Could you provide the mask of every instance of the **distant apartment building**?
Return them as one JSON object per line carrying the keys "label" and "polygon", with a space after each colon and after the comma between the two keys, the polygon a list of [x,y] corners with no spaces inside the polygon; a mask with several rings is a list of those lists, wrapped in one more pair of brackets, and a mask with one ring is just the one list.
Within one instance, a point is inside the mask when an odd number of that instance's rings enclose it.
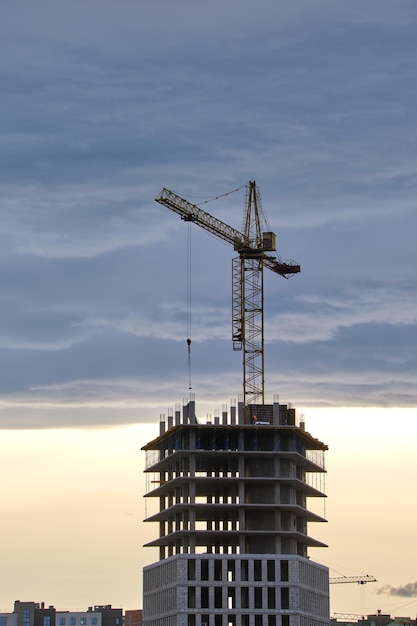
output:
{"label": "distant apartment building", "polygon": [[142,609],[136,609],[134,610],[126,610],[125,613],[124,622],[124,626],[142,626],[143,617],[143,613]]}
{"label": "distant apartment building", "polygon": [[61,611],[56,612],[56,626],[102,626],[102,618],[101,613],[83,612]]}
{"label": "distant apartment building", "polygon": [[0,612],[0,626],[17,626],[17,615],[13,613],[8,613]]}
{"label": "distant apartment building", "polygon": [[122,609],[114,608],[110,605],[99,605],[88,607],[88,611],[58,611],[52,606],[45,608],[44,603],[26,602],[15,601],[13,613],[0,613],[0,626],[123,626],[123,613]]}
{"label": "distant apartment building", "polygon": [[110,606],[112,605],[97,605],[93,607],[88,607],[88,610],[84,612],[62,611],[56,611],[56,626],[122,626],[123,622],[123,616],[122,609],[115,609]]}
{"label": "distant apartment building", "polygon": [[44,603],[27,602],[15,601],[14,608],[12,613],[0,613],[0,626],[55,626],[55,608],[52,606],[45,608]]}

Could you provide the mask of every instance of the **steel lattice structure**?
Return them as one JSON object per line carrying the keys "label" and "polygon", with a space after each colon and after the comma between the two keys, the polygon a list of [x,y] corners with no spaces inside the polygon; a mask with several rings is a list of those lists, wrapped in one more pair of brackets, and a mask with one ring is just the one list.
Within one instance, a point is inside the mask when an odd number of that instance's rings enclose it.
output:
{"label": "steel lattice structure", "polygon": [[232,244],[238,255],[232,262],[232,337],[234,350],[243,350],[243,390],[244,404],[264,404],[264,302],[263,271],[264,266],[287,279],[300,271],[300,266],[294,262],[284,262],[277,257],[266,253],[276,251],[276,234],[261,228],[261,204],[255,181],[250,181],[248,185],[244,232],[239,231],[206,212],[198,206],[191,203],[166,188],[162,189],[156,201],[180,215],[183,220],[195,223],[211,233]]}

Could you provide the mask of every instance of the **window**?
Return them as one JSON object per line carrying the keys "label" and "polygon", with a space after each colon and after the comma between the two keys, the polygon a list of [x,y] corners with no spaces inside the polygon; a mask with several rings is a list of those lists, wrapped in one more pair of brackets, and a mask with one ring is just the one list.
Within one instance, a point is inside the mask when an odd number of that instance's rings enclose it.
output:
{"label": "window", "polygon": [[[241,609],[245,609],[249,608],[249,588],[247,587],[241,587]],[[243,623],[242,626],[244,626]]]}
{"label": "window", "polygon": [[209,577],[208,564],[208,559],[202,559],[201,562],[201,580],[203,580],[207,581]]}
{"label": "window", "polygon": [[281,590],[281,608],[284,609],[289,609],[289,588],[287,587],[282,587]]}
{"label": "window", "polygon": [[201,587],[201,608],[209,608],[209,598],[208,587]]}
{"label": "window", "polygon": [[87,622],[87,618],[83,617],[81,618],[80,619],[80,625],[82,626],[86,626]]}
{"label": "window", "polygon": [[66,622],[66,618],[62,617],[60,618],[59,619],[59,626],[65,626]]}
{"label": "window", "polygon": [[215,604],[215,608],[222,608],[222,594],[223,588],[221,587],[215,587],[214,592],[215,599],[214,600]]}
{"label": "window", "polygon": [[257,581],[261,581],[262,579],[262,562],[259,560],[254,560],[254,580]]}
{"label": "window", "polygon": [[5,616],[0,616],[0,626],[7,626],[7,617]]}
{"label": "window", "polygon": [[289,561],[287,560],[282,560],[280,564],[280,573],[281,581],[288,581],[289,579]]}
{"label": "window", "polygon": [[76,624],[76,619],[75,617],[71,617],[70,620],[70,626],[75,626]]}
{"label": "window", "polygon": [[248,560],[242,560],[241,563],[241,580],[243,581],[247,581],[249,580],[248,575]]}
{"label": "window", "polygon": [[51,626],[51,617],[48,615],[43,617],[43,626]]}
{"label": "window", "polygon": [[255,609],[259,609],[263,608],[262,605],[262,588],[258,587],[255,587],[254,592]]}
{"label": "window", "polygon": [[195,587],[188,587],[188,608],[195,608],[196,604],[195,595]]}
{"label": "window", "polygon": [[91,622],[92,626],[96,626],[97,624],[97,619],[96,617],[92,617],[91,620]]}

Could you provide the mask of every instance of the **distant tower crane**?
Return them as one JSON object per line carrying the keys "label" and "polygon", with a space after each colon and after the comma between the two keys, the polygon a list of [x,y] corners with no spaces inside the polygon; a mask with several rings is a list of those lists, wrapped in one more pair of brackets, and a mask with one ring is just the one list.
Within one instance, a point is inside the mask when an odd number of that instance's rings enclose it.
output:
{"label": "distant tower crane", "polygon": [[[377,582],[377,579],[372,575],[364,575],[360,576],[342,576],[329,579],[329,584],[356,583],[361,586],[362,586],[369,582]],[[361,616],[355,616],[350,616],[347,614],[334,614],[334,618],[338,617],[344,619],[357,619],[359,617],[363,618],[364,612],[363,608],[364,602],[363,587],[361,587]]]}
{"label": "distant tower crane", "polygon": [[329,583],[331,584],[352,583],[356,583],[360,585],[363,585],[369,582],[377,582],[377,580],[374,576],[370,575],[365,575],[363,576],[343,576],[334,578],[330,578]]}
{"label": "distant tower crane", "polygon": [[255,181],[250,181],[248,187],[244,233],[240,232],[169,190],[163,188],[156,201],[179,214],[184,221],[193,222],[234,246],[238,256],[233,259],[232,268],[232,337],[234,350],[243,350],[243,395],[244,405],[255,404],[264,404],[264,316],[263,271],[264,266],[285,278],[300,272],[300,266],[294,262],[284,262],[276,256],[272,256],[266,253],[276,251],[276,234],[267,230],[261,231],[261,217],[266,220],[260,211],[261,205],[260,198]]}

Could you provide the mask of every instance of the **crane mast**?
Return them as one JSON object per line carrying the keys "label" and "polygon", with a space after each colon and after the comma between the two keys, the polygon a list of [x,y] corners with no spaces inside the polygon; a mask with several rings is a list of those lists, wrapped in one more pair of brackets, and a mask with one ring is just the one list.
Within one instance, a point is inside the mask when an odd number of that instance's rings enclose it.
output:
{"label": "crane mast", "polygon": [[250,181],[247,190],[244,233],[242,233],[164,187],[155,200],[178,214],[185,221],[193,222],[232,245],[239,255],[232,260],[232,337],[234,350],[243,350],[243,393],[244,405],[255,404],[264,404],[264,302],[263,271],[264,266],[286,278],[300,271],[300,266],[293,262],[283,262],[276,256],[271,256],[266,252],[276,252],[276,235],[268,230],[262,231],[260,205],[260,200],[255,181]]}

